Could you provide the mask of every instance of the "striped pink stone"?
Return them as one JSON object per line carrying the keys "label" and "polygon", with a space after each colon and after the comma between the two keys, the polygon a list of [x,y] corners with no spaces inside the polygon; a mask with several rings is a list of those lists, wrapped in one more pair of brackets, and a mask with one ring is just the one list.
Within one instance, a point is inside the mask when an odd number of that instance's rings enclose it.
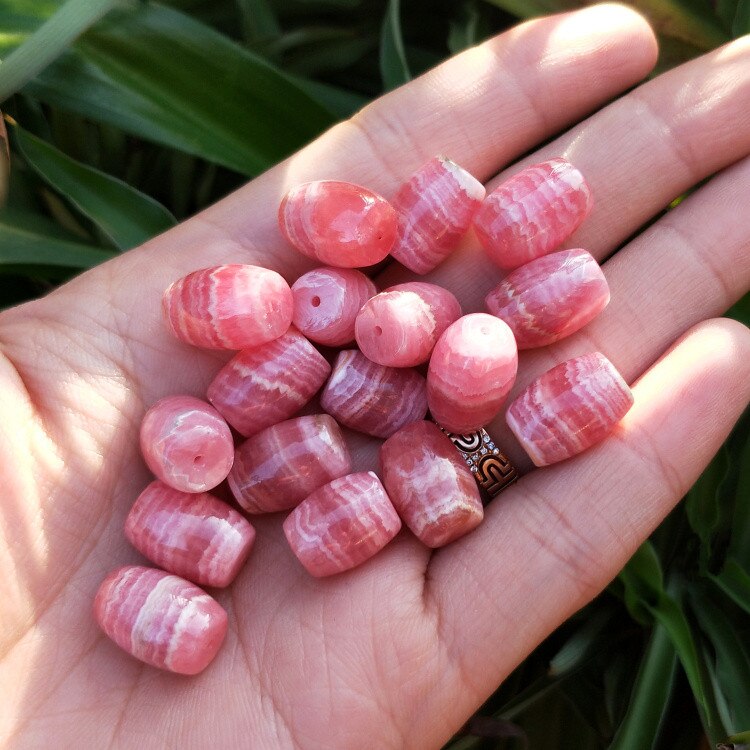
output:
{"label": "striped pink stone", "polygon": [[593,205],[591,191],[580,171],[564,159],[557,158],[529,167],[510,178],[488,195],[474,218],[474,227],[480,242],[491,259],[503,269],[513,269],[554,250],[575,231],[591,211]]}
{"label": "striped pink stone", "polygon": [[369,359],[382,365],[394,367],[411,367],[427,362],[438,339],[448,326],[457,320],[462,314],[461,306],[455,296],[448,290],[436,285],[423,282],[409,282],[394,286],[371,298],[361,309],[356,319],[355,329],[356,339],[360,349]]}
{"label": "striped pink stone", "polygon": [[426,274],[442,262],[455,248],[468,229],[485,196],[485,187],[468,172],[449,159],[439,156],[433,158],[424,165],[400,188],[392,202],[399,217],[398,236],[390,254],[407,268],[418,274]]}
{"label": "striped pink stone", "polygon": [[433,422],[421,421],[408,425],[386,440],[380,448],[380,466],[385,488],[398,514],[414,534],[427,546],[433,548],[445,545],[464,535],[481,523],[484,513],[478,486],[461,455],[448,437]]}
{"label": "striped pink stone", "polygon": [[140,433],[141,452],[147,465],[157,478],[174,489],[193,493],[204,492],[220,484],[228,474],[234,460],[234,445],[231,432],[226,422],[212,406],[204,401],[190,396],[171,396],[162,399],[153,405],[146,413],[141,424]]}
{"label": "striped pink stone", "polygon": [[276,424],[251,437],[237,449],[234,465],[228,479],[230,488],[238,503],[249,513],[266,513],[292,509],[315,490],[334,479],[348,474],[351,470],[351,457],[340,429],[335,420],[326,414],[299,417]]}
{"label": "striped pink stone", "polygon": [[627,384],[609,360],[602,353],[594,352],[561,363],[530,383],[510,405],[506,417],[509,426],[536,466],[544,466],[564,460],[578,454],[604,439],[633,405],[633,395]]}
{"label": "striped pink stone", "polygon": [[292,511],[283,524],[284,532],[293,552],[310,574],[316,577],[324,577],[348,570],[371,558],[396,536],[401,527],[401,522],[384,488],[374,472],[363,472],[348,475],[334,480],[314,492]]}
{"label": "striped pink stone", "polygon": [[462,317],[447,329],[436,344],[429,365],[427,380],[427,394],[431,417],[450,432],[463,433],[479,429],[488,423],[497,415],[515,379],[518,361],[516,344],[511,330],[502,320],[484,313],[476,313]]}
{"label": "striped pink stone", "polygon": [[427,408],[425,379],[413,369],[385,367],[369,360],[359,350],[346,350],[339,353],[329,380],[321,393],[320,402],[323,409],[347,427],[375,437],[387,438],[409,422],[425,419]]}
{"label": "striped pink stone", "polygon": [[546,346],[572,334],[588,324],[606,307],[610,298],[609,287],[600,266],[588,252],[582,249],[570,249],[556,252],[532,261],[511,272],[485,299],[489,312],[505,321],[513,332],[519,349],[525,349]]}
{"label": "striped pink stone", "polygon": [[285,335],[267,344],[240,352],[221,369],[208,388],[208,399],[231,426],[247,438],[265,428],[289,418],[310,401],[323,384],[331,371],[330,365],[303,335],[291,328]]}
{"label": "striped pink stone", "polygon": [[176,337],[189,344],[203,348],[237,350],[258,346],[278,338],[288,329],[292,321],[293,303],[291,290],[282,276],[272,270],[251,265],[232,264],[198,270],[174,282],[163,294],[163,311],[166,322]]}
{"label": "striped pink stone", "polygon": [[337,347],[349,344],[354,341],[354,327],[357,314],[368,299],[377,293],[376,285],[363,273],[354,269],[347,269],[323,267],[310,271],[299,278],[292,286],[294,301],[293,324],[309,339],[323,345]]}
{"label": "striped pink stone", "polygon": [[176,673],[192,675],[203,671],[215,657],[224,640],[227,629],[227,615],[223,608],[211,597],[198,587],[179,577],[156,569],[139,566],[125,566],[114,571],[102,582],[95,597],[94,608],[95,619],[105,634],[121,648],[134,657],[150,665]]}
{"label": "striped pink stone", "polygon": [[397,213],[386,199],[371,190],[348,182],[326,180],[301,184],[289,190],[281,202],[278,214],[278,221],[282,234],[300,252],[327,265],[349,268],[365,267],[379,262],[387,256],[396,239],[397,229]]}
{"label": "striped pink stone", "polygon": [[255,537],[255,531],[248,521],[230,506],[208,493],[190,494],[177,491],[158,481],[153,481],[137,498],[125,522],[125,534],[130,543],[149,560],[164,569],[198,584],[213,587],[223,587],[232,582],[247,559]]}

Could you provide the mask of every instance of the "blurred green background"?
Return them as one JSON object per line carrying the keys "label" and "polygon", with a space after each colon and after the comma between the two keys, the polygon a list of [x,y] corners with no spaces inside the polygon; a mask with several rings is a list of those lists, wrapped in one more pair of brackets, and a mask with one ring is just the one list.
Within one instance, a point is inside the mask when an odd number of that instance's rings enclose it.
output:
{"label": "blurred green background", "polygon": [[[7,203],[0,213],[0,308],[42,294],[73,274],[137,244],[209,204],[289,154],[374,97],[523,18],[584,4],[569,0],[233,0],[176,0],[159,3],[121,0],[0,0],[0,95],[8,125],[9,156],[0,148],[0,188]],[[450,744],[449,748],[615,749],[750,747],[750,417],[747,413],[700,481],[604,593],[550,637],[516,671]],[[640,0],[634,4],[651,19],[662,41],[658,72],[750,31],[750,0]],[[729,314],[750,323],[750,299],[744,299]]]}

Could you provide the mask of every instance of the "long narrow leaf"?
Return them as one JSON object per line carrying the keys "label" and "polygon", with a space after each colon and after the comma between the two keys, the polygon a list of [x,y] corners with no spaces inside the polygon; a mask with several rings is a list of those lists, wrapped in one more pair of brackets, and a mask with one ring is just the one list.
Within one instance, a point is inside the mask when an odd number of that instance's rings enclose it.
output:
{"label": "long narrow leaf", "polygon": [[712,577],[712,580],[740,607],[750,614],[750,574],[734,559],[728,557],[721,572],[717,575]]}
{"label": "long narrow leaf", "polygon": [[411,75],[406,55],[401,31],[400,14],[400,0],[389,0],[382,28],[380,50],[380,66],[383,83],[386,90],[395,88],[411,80]]}

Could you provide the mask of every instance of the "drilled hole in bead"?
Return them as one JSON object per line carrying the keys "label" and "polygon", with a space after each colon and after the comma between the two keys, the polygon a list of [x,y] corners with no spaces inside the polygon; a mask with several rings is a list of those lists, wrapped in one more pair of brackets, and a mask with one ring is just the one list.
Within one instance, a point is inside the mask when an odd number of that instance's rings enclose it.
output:
{"label": "drilled hole in bead", "polygon": [[381,336],[383,333],[383,329],[379,326],[375,326],[374,330],[374,334],[377,336]]}
{"label": "drilled hole in bead", "polygon": [[202,455],[198,455],[194,457],[193,461],[193,465],[196,466],[200,465],[203,461],[203,457]]}
{"label": "drilled hole in bead", "polygon": [[320,306],[321,302],[321,300],[319,296],[313,296],[311,300],[311,305],[316,308]]}

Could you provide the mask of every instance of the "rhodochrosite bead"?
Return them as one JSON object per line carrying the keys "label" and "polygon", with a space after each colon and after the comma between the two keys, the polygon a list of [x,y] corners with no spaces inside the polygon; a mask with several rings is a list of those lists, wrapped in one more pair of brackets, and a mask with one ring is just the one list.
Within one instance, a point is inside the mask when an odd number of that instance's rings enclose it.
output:
{"label": "rhodochrosite bead", "polygon": [[227,614],[218,603],[198,587],[177,576],[155,569],[138,566],[126,566],[112,572],[102,583],[95,598],[94,609],[95,618],[106,635],[129,654],[146,663],[173,672],[192,675],[201,672],[213,660],[223,641],[227,630]]}
{"label": "rhodochrosite bead", "polygon": [[221,369],[208,388],[208,399],[231,426],[246,437],[254,434],[271,425],[289,418],[310,400],[324,383],[331,370],[330,366],[319,352],[297,330],[291,329],[282,337],[262,346],[240,352]]}
{"label": "rhodochrosite bead", "polygon": [[234,446],[231,431],[221,415],[207,403],[191,396],[172,396],[161,399],[147,411],[140,428],[140,446],[146,464],[156,477],[171,487],[184,492],[202,492],[213,488],[225,479],[231,468],[234,456]]}
{"label": "rhodochrosite bead", "polygon": [[593,205],[590,189],[580,172],[570,162],[557,158],[527,168],[512,177],[489,194],[475,216],[474,225],[478,238],[492,260],[503,269],[513,269],[553,250],[575,231],[589,213]]}
{"label": "rhodochrosite bead", "polygon": [[375,192],[351,183],[327,180],[306,183],[290,189],[281,202],[278,215],[280,230],[289,242],[302,253],[327,265],[349,268],[363,267],[377,263],[387,256],[396,238],[397,228],[397,215],[391,204]]}
{"label": "rhodochrosite bead", "polygon": [[383,482],[391,500],[399,515],[415,535],[426,545],[434,548],[447,544],[475,528],[483,520],[483,509],[478,486],[464,460],[450,440],[434,423],[421,421],[408,425],[385,441],[380,450],[380,463]]}
{"label": "rhodochrosite bead", "polygon": [[293,323],[303,334],[313,341],[324,345],[337,347],[351,343],[354,339],[354,328],[356,315],[368,299],[378,292],[375,285],[364,273],[354,269],[318,268],[303,275],[293,284],[294,310]]}
{"label": "rhodochrosite bead", "polygon": [[468,229],[475,214],[485,196],[485,187],[469,173],[449,159],[442,157],[434,157],[416,172],[399,190],[392,203],[399,217],[398,237],[391,251],[392,256],[409,269],[418,274],[425,274],[432,270],[448,256]]}
{"label": "rhodochrosite bead", "polygon": [[248,557],[255,537],[255,530],[239,513],[217,498],[207,493],[189,494],[177,491],[156,480],[148,485],[135,502],[126,520],[125,534],[130,543],[147,558],[164,569],[201,585],[223,587],[231,583]]}
{"label": "rhodochrosite bead", "polygon": [[511,404],[506,415],[507,423],[536,466],[544,466],[564,460],[581,452],[603,439],[629,410],[633,403],[632,392],[614,366],[602,354],[595,352],[566,361],[548,371],[531,383]]}
{"label": "rhodochrosite bead", "polygon": [[424,378],[414,370],[385,367],[369,360],[359,350],[347,350],[339,353],[331,376],[320,396],[321,407],[341,423],[355,430],[377,437],[388,437],[405,425],[413,421],[424,419],[427,409],[427,402]]}
{"label": "rhodochrosite bead", "polygon": [[486,298],[487,309],[494,315],[504,320],[513,331],[519,349],[545,346],[561,339],[580,329],[596,317],[608,304],[610,297],[608,284],[598,263],[587,251],[579,249],[561,251],[536,259],[510,273]]}
{"label": "rhodochrosite bead", "polygon": [[447,327],[461,316],[461,308],[459,302],[451,292],[439,286],[422,282],[410,282],[394,286],[371,298],[358,313],[355,326],[356,339],[360,349],[368,358],[380,364],[393,367],[410,367],[426,362],[439,337]]}
{"label": "rhodochrosite bead", "polygon": [[198,270],[175,282],[164,292],[163,309],[166,321],[175,335],[184,342],[208,349],[241,349],[258,346],[281,336],[291,325],[293,306],[292,293],[286,281],[277,273],[265,268],[249,265],[233,264]]}
{"label": "rhodochrosite bead", "polygon": [[447,329],[436,344],[429,365],[427,380],[428,403],[432,417],[450,432],[464,433],[479,429],[495,417],[513,384],[517,369],[517,348],[511,329],[501,320],[483,312],[462,317]]}
{"label": "rhodochrosite bead", "polygon": [[294,553],[311,575],[318,577],[332,575],[355,567],[374,555],[396,536],[401,527],[401,522],[380,481],[372,471],[348,475],[334,480],[313,493],[295,508],[283,524],[285,534]]}
{"label": "rhodochrosite bead", "polygon": [[237,501],[248,513],[276,512],[293,508],[312,492],[328,482],[351,472],[351,458],[340,429],[333,418],[325,414],[301,417],[276,424],[251,437],[237,449],[233,469],[228,478],[230,488]]}

